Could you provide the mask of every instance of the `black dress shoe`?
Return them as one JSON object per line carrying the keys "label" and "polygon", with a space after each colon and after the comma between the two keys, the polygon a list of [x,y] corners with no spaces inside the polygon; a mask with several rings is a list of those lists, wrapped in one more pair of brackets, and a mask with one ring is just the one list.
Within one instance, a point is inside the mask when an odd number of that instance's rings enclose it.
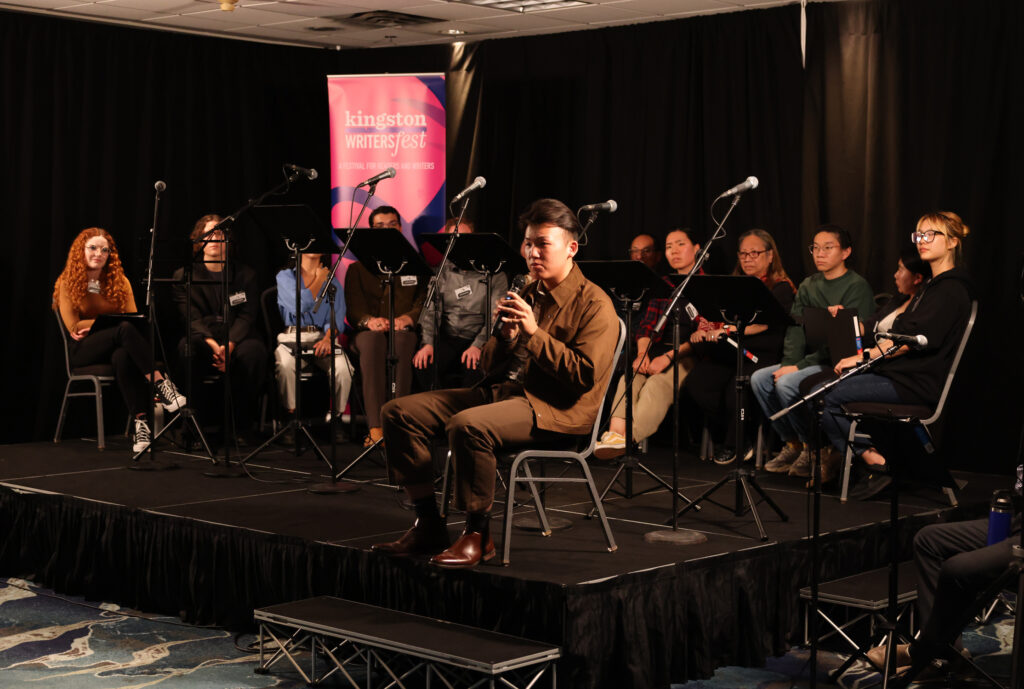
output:
{"label": "black dress shoe", "polygon": [[496,553],[493,540],[487,534],[485,543],[483,534],[476,532],[463,532],[459,539],[447,549],[431,558],[431,563],[448,568],[473,568],[482,561],[490,560]]}
{"label": "black dress shoe", "polygon": [[878,496],[890,486],[892,482],[892,478],[883,466],[879,472],[875,467],[871,467],[871,471],[866,478],[857,484],[849,493],[850,498],[863,501],[870,500]]}
{"label": "black dress shoe", "polygon": [[417,519],[413,526],[398,540],[391,542],[375,544],[371,546],[371,550],[390,555],[408,557],[421,557],[432,556],[442,552],[450,545],[451,542],[443,520],[432,524],[421,524],[421,520]]}

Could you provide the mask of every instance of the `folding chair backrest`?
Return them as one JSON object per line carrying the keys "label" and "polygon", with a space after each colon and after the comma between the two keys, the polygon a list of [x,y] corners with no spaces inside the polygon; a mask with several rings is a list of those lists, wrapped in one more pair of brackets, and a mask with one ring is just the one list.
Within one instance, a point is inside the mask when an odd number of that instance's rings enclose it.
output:
{"label": "folding chair backrest", "polygon": [[926,426],[933,424],[940,418],[947,398],[964,351],[974,326],[977,314],[978,302],[974,300],[971,307],[970,315],[949,371],[937,405],[933,414],[926,419],[922,419],[921,423]]}
{"label": "folding chair backrest", "polygon": [[66,374],[70,379],[72,375],[70,363],[69,344],[68,340],[69,336],[65,325],[58,309],[51,309],[56,319],[58,332],[60,336],[63,347]]}

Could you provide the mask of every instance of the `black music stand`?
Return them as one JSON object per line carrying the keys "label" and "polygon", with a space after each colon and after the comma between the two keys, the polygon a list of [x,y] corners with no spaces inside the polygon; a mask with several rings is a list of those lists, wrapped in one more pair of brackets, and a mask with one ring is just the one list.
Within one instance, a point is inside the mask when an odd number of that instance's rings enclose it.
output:
{"label": "black music stand", "polygon": [[[638,449],[633,439],[632,366],[634,357],[633,346],[632,320],[629,316],[635,306],[650,298],[667,298],[670,293],[669,285],[643,262],[631,260],[610,260],[606,261],[581,261],[577,263],[587,279],[602,287],[621,307],[627,316],[626,321],[627,332],[623,349],[624,375],[626,382],[624,389],[626,435],[626,453],[615,460],[618,465],[615,473],[600,495],[602,502],[610,491],[628,499],[649,493],[663,488],[671,492],[675,488],[639,461],[634,452]],[[633,469],[639,469],[658,484],[638,492],[633,491]],[[623,491],[615,490],[615,485],[625,473]],[[686,503],[692,502],[688,497],[676,491],[679,498]],[[587,515],[592,517],[594,509]]]}
{"label": "black music stand", "polygon": [[681,515],[705,500],[729,510],[726,505],[717,502],[709,497],[727,483],[735,482],[734,515],[740,516],[749,509],[757,527],[761,541],[767,541],[768,537],[761,520],[752,490],[760,496],[762,502],[766,502],[782,521],[788,521],[788,517],[758,484],[754,470],[743,461],[745,436],[744,431],[745,410],[743,403],[748,376],[743,376],[743,362],[748,353],[743,347],[743,332],[746,326],[756,324],[775,326],[792,325],[793,321],[760,279],[752,276],[695,276],[688,287],[687,296],[705,318],[716,319],[715,313],[720,315],[722,322],[735,327],[736,359],[736,445],[737,467],[721,479],[677,514]]}
{"label": "black music stand", "polygon": [[[303,252],[330,255],[339,253],[331,228],[320,221],[307,205],[260,205],[252,207],[250,216],[267,236],[279,236],[291,253],[295,268],[296,314],[302,314],[301,301],[302,286],[300,266]],[[338,484],[334,479],[336,464],[336,436],[331,432],[331,458],[327,457],[313,438],[301,413],[301,391],[300,386],[303,350],[301,339],[301,328],[296,326],[294,343],[296,404],[294,417],[273,435],[240,462],[242,466],[289,430],[294,430],[296,457],[301,453],[301,441],[300,434],[305,436],[311,448],[331,469],[331,489],[324,492],[354,492],[360,488],[351,484]],[[334,368],[334,354],[337,348],[335,322],[335,303],[336,291],[332,289],[328,294],[330,309],[330,327],[332,338],[330,385],[332,402],[336,375]],[[332,408],[332,423],[337,423],[341,412]]]}
{"label": "black music stand", "polygon": [[[386,333],[387,345],[386,370],[387,376],[387,400],[393,399],[396,393],[396,375],[397,359],[394,348],[395,295],[394,291],[395,281],[415,277],[417,281],[428,280],[432,276],[432,272],[416,249],[407,241],[400,231],[394,228],[357,228],[352,231],[348,241],[348,248],[370,272],[378,276],[385,284],[388,295],[388,313],[389,327]],[[368,454],[380,445],[381,440],[376,440],[337,474],[336,478],[341,479]],[[390,481],[390,471],[386,469]]]}

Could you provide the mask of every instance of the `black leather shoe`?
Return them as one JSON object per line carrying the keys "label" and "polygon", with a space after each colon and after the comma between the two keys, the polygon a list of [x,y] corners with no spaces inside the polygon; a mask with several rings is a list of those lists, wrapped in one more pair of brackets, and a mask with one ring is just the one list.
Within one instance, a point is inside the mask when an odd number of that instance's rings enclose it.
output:
{"label": "black leather shoe", "polygon": [[482,561],[490,560],[496,553],[493,541],[488,534],[486,543],[482,543],[483,534],[475,532],[463,532],[459,539],[447,549],[431,558],[431,563],[448,568],[473,568]]}
{"label": "black leather shoe", "polygon": [[885,472],[877,472],[873,471],[848,494],[850,498],[863,501],[870,500],[878,496],[888,488],[892,482],[891,476]]}
{"label": "black leather shoe", "polygon": [[432,556],[442,552],[450,545],[451,541],[443,521],[439,521],[431,525],[421,524],[418,518],[413,526],[399,539],[392,542],[375,544],[370,547],[373,551],[395,556],[412,557],[423,557]]}

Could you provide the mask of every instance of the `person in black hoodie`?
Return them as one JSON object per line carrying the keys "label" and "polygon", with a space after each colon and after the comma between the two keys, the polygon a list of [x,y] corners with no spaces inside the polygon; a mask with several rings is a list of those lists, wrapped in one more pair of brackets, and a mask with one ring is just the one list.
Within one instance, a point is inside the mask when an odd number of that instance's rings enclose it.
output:
{"label": "person in black hoodie", "polygon": [[[830,441],[840,451],[845,450],[851,421],[842,415],[841,406],[851,402],[885,402],[915,404],[934,407],[937,403],[970,315],[973,291],[966,273],[960,266],[963,242],[970,229],[955,212],[939,211],[926,214],[920,218],[912,237],[920,256],[931,267],[932,277],[908,303],[906,309],[893,321],[892,332],[925,336],[929,344],[925,347],[911,349],[905,345],[869,371],[844,380],[825,396],[822,426]],[[870,438],[858,436],[853,445],[854,452],[878,480],[869,480],[869,489],[862,492],[861,497],[871,497],[887,485],[885,457],[872,445]],[[865,352],[865,357],[875,359],[892,345],[888,340],[883,340]],[[837,374],[859,363],[859,356],[843,358],[834,368]]]}

